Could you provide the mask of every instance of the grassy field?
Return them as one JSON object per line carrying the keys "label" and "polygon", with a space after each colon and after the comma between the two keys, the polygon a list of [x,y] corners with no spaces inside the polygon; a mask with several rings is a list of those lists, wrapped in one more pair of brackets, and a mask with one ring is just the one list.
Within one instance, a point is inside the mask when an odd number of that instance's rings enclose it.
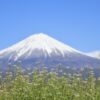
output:
{"label": "grassy field", "polygon": [[100,80],[93,77],[93,73],[91,71],[89,74],[87,79],[83,79],[81,75],[80,73],[80,75],[74,74],[76,75],[70,75],[64,74],[63,76],[59,76],[57,73],[53,72],[48,72],[47,70],[39,71],[37,70],[31,73],[23,74],[24,73],[20,70],[16,70],[18,71],[16,73],[6,72],[6,76],[5,77],[1,75],[0,78],[0,100],[100,100]]}

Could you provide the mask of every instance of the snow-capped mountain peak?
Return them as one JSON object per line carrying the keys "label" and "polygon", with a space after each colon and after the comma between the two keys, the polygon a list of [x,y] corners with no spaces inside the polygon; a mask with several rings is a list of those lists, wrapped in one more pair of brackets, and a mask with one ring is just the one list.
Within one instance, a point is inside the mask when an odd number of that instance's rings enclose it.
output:
{"label": "snow-capped mountain peak", "polygon": [[69,66],[73,68],[76,67],[76,68],[80,68],[91,65],[91,66],[95,67],[99,67],[100,65],[100,60],[92,57],[87,56],[86,54],[76,50],[69,46],[64,44],[45,34],[41,33],[37,34],[36,34],[29,37],[14,45],[6,49],[1,51],[0,54],[0,66],[2,66],[2,69],[5,70],[6,70],[8,65],[10,64],[10,66],[16,65],[20,63],[23,68],[25,68],[29,67],[33,69],[34,68],[37,66],[43,67],[41,66],[46,66],[51,69],[54,68],[55,70],[56,66],[61,65],[64,67]]}
{"label": "snow-capped mountain peak", "polygon": [[31,54],[35,52],[34,51],[40,50],[41,51],[45,54],[43,55],[49,55],[49,56],[54,52],[59,55],[60,54],[64,56],[64,54],[67,52],[71,52],[69,53],[74,52],[80,52],[74,49],[69,46],[62,43],[57,40],[56,40],[49,36],[43,33],[38,33],[40,34],[36,34],[31,36],[16,44],[12,46],[11,47],[4,50],[0,52],[0,57],[3,56],[8,53],[8,55],[11,51],[12,55],[11,53],[10,58],[13,57],[13,54],[16,58],[17,59],[21,57],[26,55],[27,57],[33,55]]}

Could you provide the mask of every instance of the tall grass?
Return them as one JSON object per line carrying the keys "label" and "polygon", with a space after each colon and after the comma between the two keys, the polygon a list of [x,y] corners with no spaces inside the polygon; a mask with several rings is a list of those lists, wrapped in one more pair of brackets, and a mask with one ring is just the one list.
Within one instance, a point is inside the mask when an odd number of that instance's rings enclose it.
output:
{"label": "tall grass", "polygon": [[18,71],[15,73],[10,72],[6,72],[6,76],[5,77],[1,75],[0,78],[0,100],[100,100],[100,80],[94,78],[92,73],[90,73],[87,79],[83,79],[81,75],[69,75],[65,74],[62,76],[61,76],[54,72],[48,72],[47,70],[39,71],[37,70],[31,73],[25,74],[20,70],[16,70]]}

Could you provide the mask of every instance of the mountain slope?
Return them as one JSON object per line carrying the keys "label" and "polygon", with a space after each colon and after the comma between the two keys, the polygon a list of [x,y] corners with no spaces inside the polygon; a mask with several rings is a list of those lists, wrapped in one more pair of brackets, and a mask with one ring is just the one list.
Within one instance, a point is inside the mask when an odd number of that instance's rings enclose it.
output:
{"label": "mountain slope", "polygon": [[27,66],[32,68],[37,66],[47,66],[49,68],[55,67],[60,64],[61,65],[64,67],[66,67],[68,66],[72,68],[74,67],[76,68],[80,68],[84,67],[89,66],[93,68],[95,67],[99,67],[100,63],[100,60],[99,60],[95,58],[90,57],[79,51],[69,46],[62,43],[57,40],[56,40],[49,36],[42,33],[38,34],[36,34],[31,36],[16,44],[0,52],[0,65],[5,67],[1,67],[5,70],[9,63],[13,66],[13,65],[18,64],[19,61],[21,65],[21,66],[25,68],[27,68]]}
{"label": "mountain slope", "polygon": [[96,51],[92,52],[86,53],[88,56],[93,57],[100,59],[100,51]]}
{"label": "mountain slope", "polygon": [[[60,55],[64,56],[67,52],[80,52],[76,50],[67,45],[64,44],[54,39],[49,36],[42,33],[39,34],[37,34],[33,35],[26,39],[12,46],[11,47],[4,50],[0,52],[0,57],[2,57],[3,55],[3,57],[8,55],[9,59],[14,58],[12,59],[16,60],[24,56],[24,58],[26,58],[30,57],[34,54],[37,53],[38,56],[41,56],[41,52],[42,52],[44,56],[51,56],[52,53],[55,53],[56,55]],[[36,56],[35,54],[34,56]],[[37,52],[38,51],[40,52]]]}

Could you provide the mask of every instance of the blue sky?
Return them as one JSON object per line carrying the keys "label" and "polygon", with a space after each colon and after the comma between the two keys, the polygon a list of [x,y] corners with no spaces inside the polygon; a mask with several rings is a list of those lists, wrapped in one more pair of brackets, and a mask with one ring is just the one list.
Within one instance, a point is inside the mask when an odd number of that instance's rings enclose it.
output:
{"label": "blue sky", "polygon": [[100,0],[0,0],[0,50],[10,46],[21,40],[35,33],[39,33],[42,32],[47,34],[71,46],[79,50],[87,52],[96,50],[100,50],[100,44],[99,46],[100,40]]}

